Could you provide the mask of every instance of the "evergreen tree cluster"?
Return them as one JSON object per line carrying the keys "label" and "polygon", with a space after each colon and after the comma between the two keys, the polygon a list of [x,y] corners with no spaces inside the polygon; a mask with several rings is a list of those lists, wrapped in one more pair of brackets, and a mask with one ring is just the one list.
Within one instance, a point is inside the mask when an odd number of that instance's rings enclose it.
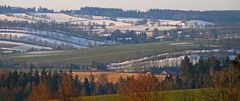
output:
{"label": "evergreen tree cluster", "polygon": [[42,13],[52,13],[55,12],[51,9],[41,7],[37,8],[36,7],[30,8],[15,7],[7,6],[8,5],[3,5],[1,6],[0,7],[0,14],[3,13],[32,13],[36,12],[37,14],[37,12]]}
{"label": "evergreen tree cluster", "polygon": [[211,57],[207,59],[200,58],[198,63],[194,65],[193,65],[188,57],[189,56],[185,56],[184,60],[182,60],[181,65],[181,75],[180,73],[181,81],[180,79],[176,80],[179,82],[176,84],[188,83],[189,87],[187,88],[196,88],[209,87],[210,85],[211,76],[214,75],[215,72],[223,70],[224,68],[228,68],[231,62],[229,58],[225,59],[226,60],[221,61],[217,58],[215,57]]}
{"label": "evergreen tree cluster", "polygon": [[108,82],[104,76],[102,76],[100,81],[96,82],[94,81],[95,77],[93,75],[88,78],[84,78],[84,81],[80,81],[82,80],[77,76],[73,76],[71,71],[67,72],[60,71],[58,72],[56,71],[52,72],[51,70],[47,71],[46,69],[42,69],[41,73],[37,70],[33,71],[32,68],[29,72],[17,71],[1,70],[0,75],[0,100],[3,101],[38,101],[38,100],[43,98],[50,99],[58,98],[63,99],[69,99],[73,97],[76,97],[84,95],[86,96],[99,95],[109,94],[113,94],[117,93],[117,85],[116,83]]}

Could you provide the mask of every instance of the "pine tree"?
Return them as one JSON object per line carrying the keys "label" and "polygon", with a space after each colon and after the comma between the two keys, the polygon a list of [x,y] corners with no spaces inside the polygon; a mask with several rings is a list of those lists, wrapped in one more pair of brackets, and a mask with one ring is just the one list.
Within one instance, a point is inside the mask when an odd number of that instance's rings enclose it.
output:
{"label": "pine tree", "polygon": [[49,86],[47,82],[47,81],[42,79],[39,84],[40,85],[33,85],[32,92],[28,98],[27,97],[27,101],[48,101],[48,100],[50,97],[50,91]]}
{"label": "pine tree", "polygon": [[50,80],[50,82],[51,92],[52,96],[57,96],[57,92],[59,87],[58,88],[59,84],[58,86],[59,80],[59,73],[58,75],[57,71],[54,71],[54,72]]}
{"label": "pine tree", "polygon": [[89,82],[87,78],[85,78],[84,83],[84,92],[86,96],[90,96],[91,94],[90,90],[90,86]]}
{"label": "pine tree", "polygon": [[65,101],[70,101],[73,96],[73,88],[74,84],[71,75],[70,77],[67,73],[63,73],[61,76],[60,83],[59,81],[59,86],[58,93],[60,100]]}
{"label": "pine tree", "polygon": [[190,60],[187,55],[183,58],[185,59],[181,61],[181,62],[182,76],[186,78],[190,78],[192,74],[193,71],[191,70],[193,70],[192,65],[190,61]]}
{"label": "pine tree", "polygon": [[91,73],[89,77],[90,81],[89,81],[90,95],[94,95],[95,93],[95,87],[96,87],[95,83],[95,79],[93,74]]}
{"label": "pine tree", "polygon": [[38,70],[35,70],[34,76],[34,80],[33,80],[36,85],[38,85],[40,81],[40,78]]}

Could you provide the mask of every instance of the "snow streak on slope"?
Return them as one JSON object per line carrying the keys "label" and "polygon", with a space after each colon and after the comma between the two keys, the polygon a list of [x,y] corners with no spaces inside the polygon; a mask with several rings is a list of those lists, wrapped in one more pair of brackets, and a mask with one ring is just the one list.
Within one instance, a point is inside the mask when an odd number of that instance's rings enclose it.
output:
{"label": "snow streak on slope", "polygon": [[35,22],[31,20],[28,20],[20,18],[15,17],[10,15],[0,14],[0,20],[4,20],[13,21],[22,21]]}
{"label": "snow streak on slope", "polygon": [[74,17],[66,14],[60,13],[35,13],[32,15],[36,16],[51,20],[51,21],[62,22],[79,21],[86,20],[88,20],[84,18]]}
{"label": "snow streak on slope", "polygon": [[84,47],[74,44],[70,43],[57,40],[50,38],[38,36],[33,34],[17,33],[11,33],[13,32],[9,33],[1,33],[0,31],[0,39],[3,39],[17,41],[21,41],[26,42],[33,43],[46,46],[53,47],[64,45],[72,46],[74,48],[84,48]]}
{"label": "snow streak on slope", "polygon": [[214,25],[214,23],[200,20],[191,20],[186,22],[188,26],[192,26],[193,27],[198,26],[203,27],[209,25]]}
{"label": "snow streak on slope", "polygon": [[39,21],[45,21],[50,22],[50,20],[48,19],[43,18],[35,16],[33,16],[33,15],[29,13],[30,14],[20,13],[15,13],[11,15],[15,16],[13,17],[20,18],[28,20]]}
{"label": "snow streak on slope", "polygon": [[36,45],[32,45],[18,42],[5,41],[1,41],[0,39],[0,43],[9,44],[16,45],[16,46],[5,48],[2,47],[1,49],[8,49],[12,50],[10,49],[17,50],[25,51],[33,49],[40,50],[52,50],[52,48],[48,47],[40,46]]}

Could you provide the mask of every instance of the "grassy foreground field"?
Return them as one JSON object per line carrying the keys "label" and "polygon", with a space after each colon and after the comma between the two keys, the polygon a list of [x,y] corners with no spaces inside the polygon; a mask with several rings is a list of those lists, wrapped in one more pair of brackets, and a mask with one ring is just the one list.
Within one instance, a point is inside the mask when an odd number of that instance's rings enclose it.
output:
{"label": "grassy foreground field", "polygon": [[[163,101],[184,101],[184,99],[188,101],[198,101],[199,94],[201,93],[201,89],[192,89],[194,90],[190,89],[192,90],[177,90],[165,91],[164,94],[165,95],[164,99],[166,99]],[[92,96],[86,96],[82,97],[83,101],[124,101],[124,99],[118,94],[110,94],[112,95],[108,95]],[[60,101],[57,99],[53,99],[55,100],[48,100],[51,101]],[[158,93],[160,94],[163,92]]]}
{"label": "grassy foreground field", "polygon": [[102,62],[104,63],[117,62],[135,58],[141,58],[141,57],[153,55],[161,53],[175,51],[191,49],[195,48],[199,45],[195,45],[191,43],[186,45],[180,44],[171,44],[174,43],[178,43],[176,42],[171,42],[167,41],[169,42],[156,42],[152,43],[136,44],[127,45],[109,46],[104,46],[93,48],[82,49],[76,50],[67,50],[55,51],[45,52],[47,51],[41,52],[34,52],[20,53],[9,55],[7,55],[1,56],[0,60],[10,60],[22,62],[25,61],[29,63],[72,63],[82,65],[84,65],[92,63],[92,61]]}

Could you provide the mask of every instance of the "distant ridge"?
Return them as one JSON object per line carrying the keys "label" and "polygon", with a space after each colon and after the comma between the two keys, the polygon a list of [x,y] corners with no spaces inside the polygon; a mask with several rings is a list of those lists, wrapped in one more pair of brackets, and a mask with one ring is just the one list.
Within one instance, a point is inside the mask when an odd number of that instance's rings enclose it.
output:
{"label": "distant ridge", "polygon": [[15,7],[4,5],[2,6],[0,6],[0,13],[28,13],[33,12],[48,13],[53,13],[54,11],[54,10],[46,8],[38,7],[40,8],[32,7],[34,8],[29,8]]}
{"label": "distant ridge", "polygon": [[[132,18],[137,18],[156,19],[160,19],[179,20],[202,20],[216,23],[217,24],[232,24],[232,25],[236,24],[240,25],[240,10],[218,10],[204,11],[188,10],[190,11],[184,10],[179,10],[159,9],[151,9],[147,11],[133,10],[124,10],[120,8],[110,8],[90,7],[83,7],[79,10],[64,10],[60,11],[61,13],[74,14],[80,14],[98,16],[105,16],[115,18],[119,17]],[[58,12],[51,9],[45,8],[30,8],[14,7],[3,5],[5,6],[0,6],[0,13],[31,13],[29,12],[38,13],[36,12],[45,13],[51,13]]]}
{"label": "distant ridge", "polygon": [[79,10],[73,10],[61,11],[61,12],[73,14],[82,14],[100,16],[106,16],[115,18],[117,17],[136,18],[161,19],[180,20],[203,20],[213,22],[217,24],[240,24],[240,11],[238,10],[226,10],[202,11],[194,11],[190,10],[190,11],[181,10],[177,10],[157,9],[151,9],[147,11],[131,10],[125,10],[117,8],[108,8],[90,7],[84,7]]}

